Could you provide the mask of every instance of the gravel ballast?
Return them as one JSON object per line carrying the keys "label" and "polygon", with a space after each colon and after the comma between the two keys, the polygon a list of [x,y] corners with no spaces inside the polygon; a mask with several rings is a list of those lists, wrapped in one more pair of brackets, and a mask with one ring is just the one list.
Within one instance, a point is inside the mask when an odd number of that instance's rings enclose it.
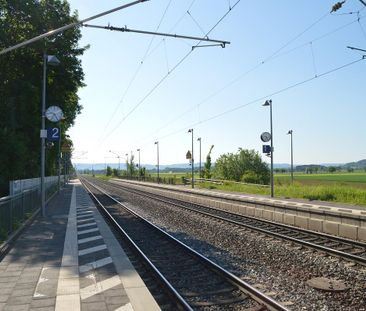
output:
{"label": "gravel ballast", "polygon": [[[108,187],[108,191],[115,196],[119,196],[127,206],[215,262],[276,300],[283,303],[291,310],[349,310],[366,311],[366,267],[361,266],[313,251],[285,241],[276,239],[243,229],[238,226],[206,217],[136,195],[124,190],[118,190],[114,187]],[[320,277],[344,283],[347,289],[343,291],[328,291],[316,289],[307,284],[309,280]]]}

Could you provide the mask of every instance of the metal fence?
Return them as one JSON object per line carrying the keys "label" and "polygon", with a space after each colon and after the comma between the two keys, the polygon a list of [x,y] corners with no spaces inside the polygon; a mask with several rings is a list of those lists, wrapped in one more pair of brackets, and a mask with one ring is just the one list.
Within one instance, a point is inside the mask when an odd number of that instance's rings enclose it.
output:
{"label": "metal fence", "polygon": [[[0,241],[5,240],[9,234],[10,234],[20,227],[22,223],[30,217],[41,205],[41,195],[39,186],[32,187],[34,188],[24,190],[16,194],[0,198]],[[53,194],[58,190],[58,183],[57,179],[52,180],[50,178],[45,184],[46,201],[50,199]]]}

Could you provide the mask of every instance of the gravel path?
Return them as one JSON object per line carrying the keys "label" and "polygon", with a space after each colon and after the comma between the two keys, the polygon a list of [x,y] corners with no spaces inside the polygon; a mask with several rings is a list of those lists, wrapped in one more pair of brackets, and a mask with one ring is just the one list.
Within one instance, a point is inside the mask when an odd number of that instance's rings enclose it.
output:
{"label": "gravel path", "polygon": [[[129,207],[152,222],[241,278],[277,300],[285,303],[290,310],[315,310],[319,311],[338,310],[349,310],[366,311],[366,267],[359,266],[300,247],[296,245],[257,234],[232,225],[195,214],[161,203],[157,203],[125,191],[118,192]],[[314,289],[307,285],[306,281],[315,277],[324,277],[345,282],[349,289],[342,292],[327,292]],[[114,187],[108,190],[117,195]]]}

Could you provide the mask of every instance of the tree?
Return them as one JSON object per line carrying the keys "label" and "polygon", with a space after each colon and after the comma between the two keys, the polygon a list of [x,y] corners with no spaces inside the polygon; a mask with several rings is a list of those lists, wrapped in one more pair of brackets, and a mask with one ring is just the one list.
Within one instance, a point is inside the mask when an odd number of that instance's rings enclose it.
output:
{"label": "tree", "polygon": [[236,154],[230,153],[225,154],[220,156],[216,162],[214,171],[214,175],[216,178],[230,180],[241,181],[251,183],[268,184],[270,179],[270,172],[268,167],[266,163],[262,161],[259,153],[253,150],[248,150],[240,148]]}
{"label": "tree", "polygon": [[[84,76],[79,57],[86,49],[78,47],[78,42],[81,36],[79,27],[75,27],[55,36],[42,40],[0,56],[0,167],[0,196],[7,192],[8,181],[14,179],[38,177],[40,173],[40,140],[39,135],[41,124],[41,107],[43,56],[44,50],[47,54],[56,55],[62,63],[57,68],[47,67],[47,106],[52,104],[60,106],[64,113],[65,118],[60,124],[63,141],[66,131],[73,123],[76,116],[82,108],[78,103],[77,89],[82,86]],[[54,0],[0,0],[0,50],[14,45],[25,40],[46,32],[77,21],[77,13],[71,14],[69,5],[66,1]],[[46,151],[46,175],[56,174],[58,149],[56,145]]]}
{"label": "tree", "polygon": [[206,161],[204,165],[204,170],[203,174],[205,178],[210,179],[212,177],[211,170],[211,164],[212,166],[211,159],[211,153],[214,146],[213,144],[210,148],[209,152],[206,157]]}
{"label": "tree", "polygon": [[134,174],[137,174],[136,164],[134,162],[134,155],[131,155],[130,160],[128,163],[126,160],[126,165],[127,175],[128,177],[132,177],[136,175]]}
{"label": "tree", "polygon": [[109,166],[107,166],[106,176],[111,176],[112,174],[112,168]]}
{"label": "tree", "polygon": [[337,168],[334,166],[330,166],[328,169],[329,172],[332,173],[336,172]]}

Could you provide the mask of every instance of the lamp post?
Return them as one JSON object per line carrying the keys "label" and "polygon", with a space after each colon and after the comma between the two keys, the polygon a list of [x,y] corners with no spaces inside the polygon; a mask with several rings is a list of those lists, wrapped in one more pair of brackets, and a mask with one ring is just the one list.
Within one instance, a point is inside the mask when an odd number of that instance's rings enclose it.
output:
{"label": "lamp post", "polygon": [[55,55],[47,55],[45,51],[43,54],[43,73],[42,96],[42,101],[41,118],[42,122],[40,134],[41,140],[41,200],[42,216],[44,217],[46,216],[45,201],[46,203],[45,194],[45,140],[47,136],[47,132],[45,128],[45,121],[46,115],[45,117],[46,105],[46,86],[47,82],[46,81],[47,63],[52,66],[57,66],[60,62]]}
{"label": "lamp post", "polygon": [[202,177],[201,174],[201,137],[200,137],[196,140],[199,141],[199,175],[200,179]]}
{"label": "lamp post", "polygon": [[118,169],[120,172],[120,155],[110,150],[109,151],[109,152],[115,154],[117,156],[119,163]]}
{"label": "lamp post", "polygon": [[294,180],[293,173],[293,130],[289,130],[287,134],[287,135],[291,135],[291,177],[292,185]]}
{"label": "lamp post", "polygon": [[270,177],[271,189],[271,197],[274,197],[274,193],[273,170],[273,151],[274,153],[273,144],[273,135],[272,116],[272,100],[266,100],[263,106],[269,106],[270,108],[270,129],[271,139],[271,143],[270,147],[271,147],[270,153],[271,161]]}
{"label": "lamp post", "polygon": [[194,157],[193,146],[194,148],[193,143],[193,129],[189,129],[188,132],[189,133],[191,133],[192,139],[192,155],[191,159],[192,171],[192,178],[191,185],[192,183],[192,188],[194,188]]}
{"label": "lamp post", "polygon": [[[61,126],[59,122],[60,133],[60,137],[58,143],[58,193],[60,193],[61,183]],[[75,171],[76,173],[76,170]]]}
{"label": "lamp post", "polygon": [[141,175],[140,177],[141,173],[140,160],[140,149],[141,148],[137,149],[139,155],[138,162],[139,163],[138,166],[138,170],[139,174],[138,175],[140,180]]}
{"label": "lamp post", "polygon": [[128,171],[129,161],[128,157],[128,153],[125,154],[126,158],[126,172],[127,178],[129,176]]}
{"label": "lamp post", "polygon": [[159,178],[159,142],[157,141],[153,144],[157,145],[157,171],[158,185],[160,181]]}

